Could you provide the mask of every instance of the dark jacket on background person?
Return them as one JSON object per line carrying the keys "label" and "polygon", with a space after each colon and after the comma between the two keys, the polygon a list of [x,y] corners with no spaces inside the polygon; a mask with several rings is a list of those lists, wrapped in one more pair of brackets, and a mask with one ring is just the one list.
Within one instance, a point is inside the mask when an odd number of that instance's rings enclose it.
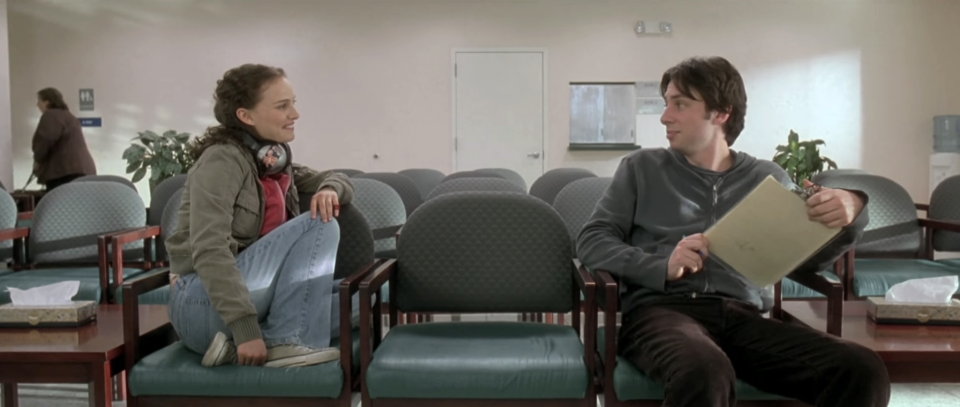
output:
{"label": "dark jacket on background person", "polygon": [[38,183],[45,184],[49,181],[68,176],[97,175],[96,166],[85,141],[79,120],[69,111],[60,109],[48,109],[42,115],[32,140],[32,147],[34,162],[39,165],[36,174]]}

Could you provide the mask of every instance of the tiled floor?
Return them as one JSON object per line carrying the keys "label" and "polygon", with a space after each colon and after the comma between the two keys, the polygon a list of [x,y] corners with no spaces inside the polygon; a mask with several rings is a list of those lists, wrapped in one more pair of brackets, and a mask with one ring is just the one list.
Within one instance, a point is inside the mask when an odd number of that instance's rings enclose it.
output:
{"label": "tiled floor", "polygon": [[[890,407],[953,407],[960,406],[960,384],[894,384]],[[20,407],[84,407],[88,405],[87,387],[84,385],[62,384],[52,385],[20,385]],[[118,402],[113,406],[124,407],[126,403]]]}

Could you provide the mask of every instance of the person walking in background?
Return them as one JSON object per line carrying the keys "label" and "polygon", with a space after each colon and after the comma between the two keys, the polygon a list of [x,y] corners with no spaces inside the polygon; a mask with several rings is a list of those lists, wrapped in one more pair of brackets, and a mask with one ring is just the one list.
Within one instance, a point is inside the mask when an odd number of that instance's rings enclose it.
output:
{"label": "person walking in background", "polygon": [[42,114],[32,140],[32,149],[34,157],[33,171],[38,183],[45,185],[48,191],[82,176],[89,175],[97,175],[96,166],[87,146],[79,120],[70,112],[60,91],[54,88],[44,88],[37,93],[37,106]]}

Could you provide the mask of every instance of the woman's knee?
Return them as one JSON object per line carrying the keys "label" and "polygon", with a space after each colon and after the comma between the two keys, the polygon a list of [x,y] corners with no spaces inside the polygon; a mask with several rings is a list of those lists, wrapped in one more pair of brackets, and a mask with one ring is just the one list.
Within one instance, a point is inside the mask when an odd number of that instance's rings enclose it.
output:
{"label": "woman's knee", "polygon": [[335,218],[332,218],[328,221],[324,222],[319,213],[314,218],[311,212],[306,212],[289,221],[292,222],[296,222],[302,224],[306,227],[311,228],[322,228],[335,231],[339,234],[339,224]]}

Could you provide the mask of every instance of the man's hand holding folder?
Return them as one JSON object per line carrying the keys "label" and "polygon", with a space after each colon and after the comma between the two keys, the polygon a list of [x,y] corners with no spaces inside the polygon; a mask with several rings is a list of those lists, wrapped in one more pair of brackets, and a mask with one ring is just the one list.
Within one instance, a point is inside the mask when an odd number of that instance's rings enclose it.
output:
{"label": "man's hand holding folder", "polygon": [[738,205],[704,233],[685,237],[677,246],[668,261],[667,281],[678,280],[688,273],[702,271],[704,258],[712,253],[759,286],[767,286],[780,280],[817,252],[838,235],[841,228],[849,225],[858,217],[865,204],[856,194],[844,190],[823,188],[805,180],[803,191],[790,191],[771,176],[766,179]]}

